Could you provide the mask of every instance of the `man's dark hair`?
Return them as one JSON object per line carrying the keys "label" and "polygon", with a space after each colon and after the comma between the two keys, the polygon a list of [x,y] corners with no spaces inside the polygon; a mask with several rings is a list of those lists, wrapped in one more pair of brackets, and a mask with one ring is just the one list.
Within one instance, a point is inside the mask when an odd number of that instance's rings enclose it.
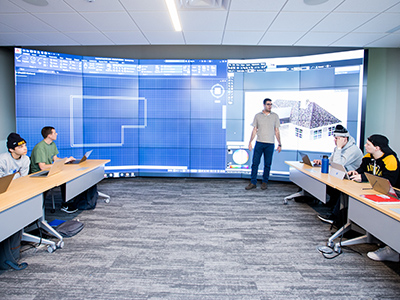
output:
{"label": "man's dark hair", "polygon": [[265,105],[267,101],[272,102],[272,100],[268,98],[265,98],[263,101],[263,105]]}
{"label": "man's dark hair", "polygon": [[41,133],[44,139],[46,139],[48,136],[49,135],[51,134],[53,129],[55,129],[55,128],[50,126],[46,126],[42,128]]}

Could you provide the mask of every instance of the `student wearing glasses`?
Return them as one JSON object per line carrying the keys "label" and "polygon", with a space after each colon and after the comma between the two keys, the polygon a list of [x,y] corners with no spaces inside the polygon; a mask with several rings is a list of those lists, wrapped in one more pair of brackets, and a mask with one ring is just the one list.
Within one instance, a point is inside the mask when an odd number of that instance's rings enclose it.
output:
{"label": "student wearing glasses", "polygon": [[252,165],[251,176],[251,181],[245,189],[250,190],[256,188],[257,184],[257,180],[258,168],[263,154],[264,156],[264,169],[261,187],[262,190],[267,189],[268,180],[275,146],[275,136],[278,142],[277,152],[281,152],[281,148],[280,131],[279,132],[280,122],[279,117],[276,113],[272,112],[272,100],[268,98],[263,100],[264,108],[262,112],[256,114],[253,123],[252,122],[253,128],[248,148],[251,152],[253,149],[252,142],[257,135],[256,143],[254,148]]}
{"label": "student wearing glasses", "polygon": [[7,144],[8,152],[0,154],[0,177],[2,177],[15,173],[14,179],[24,176],[28,175],[29,170],[30,160],[28,156],[26,156],[27,152],[26,142],[19,134],[15,133],[10,133],[7,139]]}

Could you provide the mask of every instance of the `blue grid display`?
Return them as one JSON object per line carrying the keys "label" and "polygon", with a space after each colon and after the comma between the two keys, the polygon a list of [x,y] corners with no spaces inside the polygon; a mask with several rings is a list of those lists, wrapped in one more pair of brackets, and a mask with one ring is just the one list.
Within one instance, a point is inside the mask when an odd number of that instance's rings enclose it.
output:
{"label": "blue grid display", "polygon": [[[140,60],[78,56],[27,49],[15,48],[15,79],[17,132],[26,139],[29,151],[42,139],[40,132],[43,126],[54,126],[59,134],[56,142],[62,157],[73,155],[79,159],[87,150],[92,150],[91,159],[110,159],[106,172],[132,172],[136,175],[167,176],[247,177],[250,173],[252,152],[244,165],[238,165],[233,158],[234,151],[247,148],[251,121],[248,112],[261,111],[263,97],[272,97],[283,111],[293,101],[300,103],[296,96],[299,92],[326,91],[344,91],[348,94],[343,111],[347,111],[346,126],[354,137],[362,131],[363,117],[361,113],[364,83],[362,75],[363,55],[343,52],[334,54],[339,58],[329,60],[326,55],[309,57],[316,61],[303,64],[292,64],[293,58],[288,58],[291,64],[286,64],[283,58],[276,63],[270,59],[244,60]],[[289,170],[284,160],[297,160],[300,138],[320,140],[331,131],[332,124],[328,106],[325,117],[330,119],[325,123],[322,114],[313,115],[313,121],[319,120],[320,126],[307,129],[301,118],[294,113],[281,119],[281,134],[287,139],[282,141],[283,151],[275,156],[271,171],[281,175]],[[328,150],[314,153],[313,146],[303,151],[315,159]],[[290,141],[295,147],[284,149]]]}

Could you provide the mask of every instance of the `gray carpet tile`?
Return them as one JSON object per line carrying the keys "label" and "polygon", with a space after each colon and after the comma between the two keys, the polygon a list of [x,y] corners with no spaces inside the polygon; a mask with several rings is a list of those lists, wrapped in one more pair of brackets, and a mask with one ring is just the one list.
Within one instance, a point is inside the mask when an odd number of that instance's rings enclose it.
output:
{"label": "gray carpet tile", "polygon": [[[271,182],[268,190],[243,190],[248,182],[244,180],[134,178],[130,179],[107,179],[98,185],[99,190],[111,196],[111,202],[107,204],[100,200],[95,210],[66,215],[57,209],[55,214],[47,213],[47,219],[80,219],[86,226],[76,237],[65,239],[65,247],[51,254],[43,247],[33,248],[25,245],[21,260],[30,263],[25,271],[4,271],[0,273],[0,299],[46,299],[213,299],[400,299],[399,264],[375,262],[366,257],[366,252],[377,249],[377,245],[361,245],[350,247],[363,255],[344,248],[343,254],[332,260],[326,260],[315,248],[324,245],[331,233],[329,226],[320,222],[316,217],[317,211],[327,210],[321,203],[306,204],[290,201],[288,206],[283,205],[283,197],[297,191],[294,184]],[[49,200],[45,204],[50,208]]]}

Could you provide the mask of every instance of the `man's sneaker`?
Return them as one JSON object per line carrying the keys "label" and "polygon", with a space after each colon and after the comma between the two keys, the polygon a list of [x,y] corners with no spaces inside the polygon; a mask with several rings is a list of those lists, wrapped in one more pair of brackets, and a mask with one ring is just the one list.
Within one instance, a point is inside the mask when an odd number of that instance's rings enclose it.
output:
{"label": "man's sneaker", "polygon": [[261,190],[266,190],[268,188],[267,183],[263,182],[262,181]]}
{"label": "man's sneaker", "polygon": [[74,213],[78,211],[78,209],[67,206],[63,206],[62,208],[61,206],[61,211],[65,212],[66,213],[70,214]]}
{"label": "man's sneaker", "polygon": [[249,185],[245,187],[246,190],[250,190],[256,188],[256,185],[255,185],[251,183],[249,183]]}
{"label": "man's sneaker", "polygon": [[399,262],[400,258],[398,253],[388,246],[381,248],[373,252],[368,252],[367,255],[370,259],[377,261],[386,261]]}
{"label": "man's sneaker", "polygon": [[330,214],[332,215],[319,215],[317,216],[321,221],[329,224],[333,224],[335,220],[335,219],[334,215]]}

